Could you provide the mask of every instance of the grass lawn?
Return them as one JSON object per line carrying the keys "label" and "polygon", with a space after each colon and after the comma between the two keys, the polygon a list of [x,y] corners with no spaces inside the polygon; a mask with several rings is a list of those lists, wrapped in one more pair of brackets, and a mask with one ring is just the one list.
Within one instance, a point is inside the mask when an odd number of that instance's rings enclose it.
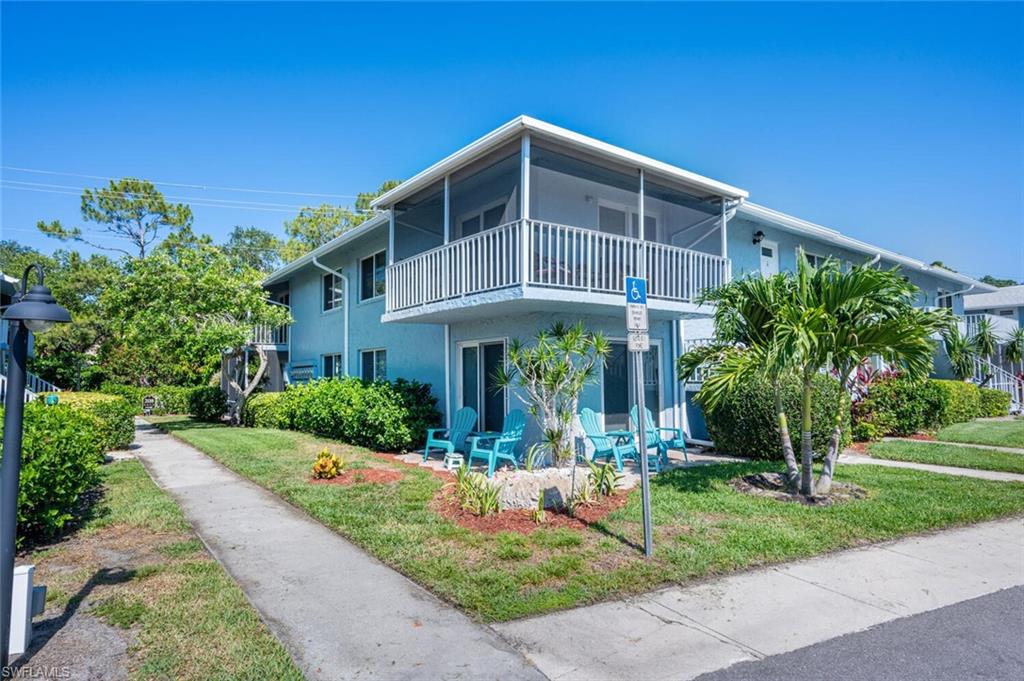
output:
{"label": "grass lawn", "polygon": [[[39,632],[46,633],[48,619],[79,618],[78,630],[88,627],[91,615],[124,632],[129,645],[124,667],[133,679],[300,679],[304,678],[278,640],[266,628],[241,591],[194,536],[174,500],[153,483],[140,463],[130,459],[102,467],[104,494],[79,530],[51,546],[34,550],[26,559],[36,564],[36,580],[48,586],[47,609]],[[57,663],[81,671],[94,660],[76,659],[75,655],[89,655],[90,650],[46,650],[61,645],[57,628],[52,639],[27,664],[40,665],[53,654]]]}
{"label": "grass lawn", "polygon": [[[772,463],[724,464],[663,473],[652,480],[655,556],[647,562],[641,558],[642,532],[639,490],[632,492],[627,505],[585,531],[542,528],[527,536],[509,533],[485,534],[464,529],[432,511],[429,504],[443,482],[423,469],[393,465],[406,473],[401,481],[390,485],[314,485],[307,482],[312,461],[324,441],[301,433],[273,430],[228,428],[171,417],[151,419],[232,469],[281,496],[399,570],[482,620],[505,620],[649,590],[659,586],[768,563],[789,560],[918,532],[1024,512],[1024,484],[993,482],[866,465],[839,468],[838,479],[868,488],[869,499],[829,508],[811,508],[737,493],[726,482],[737,475],[778,468]],[[332,443],[353,465],[362,465],[370,455],[365,450]]]}
{"label": "grass lawn", "polygon": [[892,440],[870,444],[868,451],[871,456],[884,459],[997,471],[1001,471],[1024,474],[1024,454],[1015,454],[1003,451],[961,446],[956,444]]}
{"label": "grass lawn", "polygon": [[940,430],[936,435],[937,439],[944,441],[970,443],[986,445],[1024,448],[1024,418],[1003,421],[979,420],[951,425]]}

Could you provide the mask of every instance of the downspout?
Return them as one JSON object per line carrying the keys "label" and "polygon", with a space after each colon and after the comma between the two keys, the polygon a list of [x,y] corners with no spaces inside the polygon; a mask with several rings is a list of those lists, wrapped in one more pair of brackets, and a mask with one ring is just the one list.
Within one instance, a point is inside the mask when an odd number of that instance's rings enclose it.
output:
{"label": "downspout", "polygon": [[673,427],[681,428],[680,401],[680,385],[676,371],[676,365],[679,354],[679,320],[673,319],[671,322],[670,334],[671,338],[671,356],[672,358],[670,367],[673,383]]}
{"label": "downspout", "polygon": [[444,350],[445,372],[445,414],[446,428],[451,428],[451,369],[450,324],[444,324]]}
{"label": "downspout", "polygon": [[[951,304],[951,310],[952,308],[953,298],[958,295],[964,295],[972,290],[977,286],[974,284],[972,284],[966,288],[959,291],[954,292],[945,294],[941,296],[936,296],[936,305],[940,307],[939,302],[940,298],[950,298]],[[964,308],[964,315],[966,316],[967,312]]]}
{"label": "downspout", "polygon": [[881,253],[876,253],[874,257],[863,266],[866,267],[872,267],[880,261],[881,257]]}
{"label": "downspout", "polygon": [[[349,282],[347,276],[339,270],[335,270],[324,265],[314,256],[312,262],[315,266],[342,279],[344,288],[343,309],[343,339],[344,343],[343,362],[343,375],[349,376],[349,356],[350,352],[349,341]],[[292,361],[290,356],[289,361]]]}

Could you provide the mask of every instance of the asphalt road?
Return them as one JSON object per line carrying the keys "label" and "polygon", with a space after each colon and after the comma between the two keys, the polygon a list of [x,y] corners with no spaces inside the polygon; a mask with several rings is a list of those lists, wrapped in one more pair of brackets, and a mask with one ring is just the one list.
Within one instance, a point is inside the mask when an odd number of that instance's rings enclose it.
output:
{"label": "asphalt road", "polygon": [[[862,632],[846,635],[791,652],[737,665],[698,677],[698,681],[1019,681],[1024,680],[1024,586],[1008,589],[939,609],[882,624]],[[799,622],[784,622],[779,626],[799,626]]]}

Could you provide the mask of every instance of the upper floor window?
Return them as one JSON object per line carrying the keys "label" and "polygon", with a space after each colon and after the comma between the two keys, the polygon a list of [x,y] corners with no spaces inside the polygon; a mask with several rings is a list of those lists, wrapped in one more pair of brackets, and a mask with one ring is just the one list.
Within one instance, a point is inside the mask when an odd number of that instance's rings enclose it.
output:
{"label": "upper floor window", "polygon": [[387,372],[386,351],[383,349],[375,349],[361,351],[361,379],[368,381],[387,381]]}
{"label": "upper floor window", "polygon": [[805,251],[804,254],[809,264],[815,268],[819,268],[826,263],[827,257]]}
{"label": "upper floor window", "polygon": [[343,372],[343,362],[341,353],[335,353],[333,354],[327,354],[323,355],[323,369],[322,376],[325,378],[331,378],[340,377]]}
{"label": "upper floor window", "polygon": [[386,251],[381,251],[373,255],[365,258],[361,262],[361,273],[360,302],[384,295],[385,289]]}
{"label": "upper floor window", "polygon": [[938,289],[936,299],[936,306],[940,308],[953,309],[953,296],[950,292],[943,289]]}
{"label": "upper floor window", "polygon": [[322,311],[326,312],[332,310],[340,308],[343,303],[343,282],[341,278],[333,273],[329,273],[322,276]]}
{"label": "upper floor window", "polygon": [[504,200],[488,207],[465,214],[459,217],[460,237],[466,237],[496,227],[503,223],[506,210],[506,204]]}

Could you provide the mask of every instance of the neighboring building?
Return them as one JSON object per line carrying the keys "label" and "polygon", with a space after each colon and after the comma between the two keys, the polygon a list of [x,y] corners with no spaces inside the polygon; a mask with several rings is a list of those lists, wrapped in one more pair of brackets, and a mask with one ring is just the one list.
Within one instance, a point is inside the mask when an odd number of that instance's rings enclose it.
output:
{"label": "neighboring building", "polygon": [[273,300],[290,306],[295,322],[289,329],[261,331],[260,342],[273,352],[283,371],[270,389],[280,389],[284,382],[347,374],[369,378],[411,378],[430,383],[446,416],[465,404],[478,410],[481,430],[499,429],[505,410],[519,406],[515,397],[494,387],[493,370],[503,362],[509,339],[527,339],[553,322],[582,320],[589,330],[604,332],[613,342],[613,351],[596,384],[587,388],[580,405],[600,412],[607,428],[624,427],[632,400],[631,364],[626,360],[623,277],[629,274],[648,278],[651,345],[644,367],[646,401],[662,424],[687,426],[695,438],[706,438],[698,411],[689,403],[694,388],[675,381],[674,360],[689,346],[709,337],[709,309],[694,302],[701,292],[748,272],[769,273],[794,269],[798,246],[817,257],[835,256],[848,263],[879,262],[880,266],[899,266],[921,290],[921,306],[945,306],[962,313],[964,290],[989,291],[990,286],[749,202],[747,191],[525,116],[509,122],[430,167],[373,201],[379,215],[270,275],[265,284]]}
{"label": "neighboring building", "polygon": [[964,309],[967,314],[986,314],[1003,319],[1013,320],[1018,325],[1024,325],[1024,285],[1017,285],[995,289],[985,293],[978,293],[964,296]]}

